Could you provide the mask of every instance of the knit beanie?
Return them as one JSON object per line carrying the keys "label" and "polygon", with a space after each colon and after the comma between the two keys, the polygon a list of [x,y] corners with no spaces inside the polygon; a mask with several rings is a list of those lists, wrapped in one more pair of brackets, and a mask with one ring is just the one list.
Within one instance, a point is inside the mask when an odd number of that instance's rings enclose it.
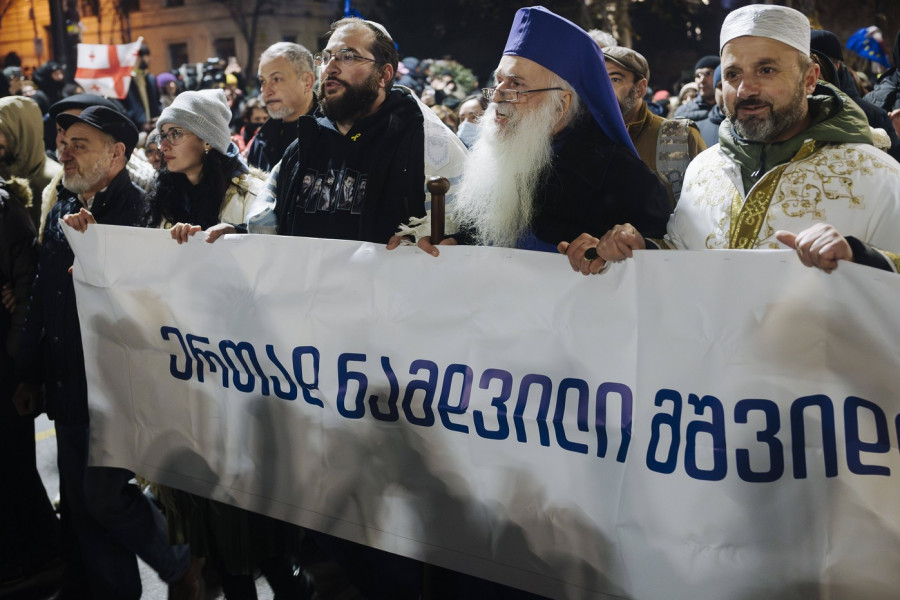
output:
{"label": "knit beanie", "polygon": [[180,126],[195,134],[202,140],[208,143],[216,150],[225,154],[231,141],[231,136],[229,124],[232,117],[224,92],[220,89],[195,91],[186,91],[177,95],[170,106],[164,109],[157,122],[157,127],[160,131],[165,124],[171,124]]}

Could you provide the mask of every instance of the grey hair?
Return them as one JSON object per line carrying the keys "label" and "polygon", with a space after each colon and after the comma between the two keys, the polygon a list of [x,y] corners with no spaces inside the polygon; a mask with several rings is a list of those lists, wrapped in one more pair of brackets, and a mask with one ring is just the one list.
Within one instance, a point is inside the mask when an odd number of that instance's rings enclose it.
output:
{"label": "grey hair", "polygon": [[313,56],[304,46],[290,42],[278,42],[267,48],[260,56],[260,63],[266,60],[270,60],[278,58],[285,58],[293,67],[298,77],[307,72],[315,73],[314,69]]}
{"label": "grey hair", "polygon": [[[571,92],[572,100],[568,111],[564,117],[565,126],[567,126],[581,116],[585,109],[583,103],[578,94],[570,84],[564,79],[551,71],[548,87],[557,87],[561,88],[565,91]],[[561,95],[556,97],[555,101],[559,102],[560,110],[562,109]]]}
{"label": "grey hair", "polygon": [[587,32],[588,34],[600,48],[618,46],[618,42],[612,34],[598,29],[592,29]]}

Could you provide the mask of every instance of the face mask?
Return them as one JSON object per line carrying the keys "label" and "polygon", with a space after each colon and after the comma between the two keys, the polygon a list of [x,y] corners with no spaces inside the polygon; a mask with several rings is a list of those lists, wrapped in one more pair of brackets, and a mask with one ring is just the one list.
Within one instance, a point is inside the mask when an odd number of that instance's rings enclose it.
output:
{"label": "face mask", "polygon": [[471,148],[474,143],[477,139],[479,134],[478,123],[467,121],[463,121],[458,128],[458,136],[463,142],[467,148]]}

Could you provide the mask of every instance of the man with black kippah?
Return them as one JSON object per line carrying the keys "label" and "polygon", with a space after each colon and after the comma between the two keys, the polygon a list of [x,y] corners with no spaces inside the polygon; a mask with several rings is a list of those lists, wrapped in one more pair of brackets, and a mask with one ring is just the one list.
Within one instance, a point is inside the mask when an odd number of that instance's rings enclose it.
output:
{"label": "man with black kippah", "polygon": [[187,547],[169,547],[162,516],[130,481],[134,474],[123,469],[87,466],[90,431],[85,360],[99,361],[102,357],[83,355],[73,280],[68,271],[75,259],[59,221],[82,231],[88,222],[142,227],[147,213],[143,191],[132,183],[124,167],[138,140],[138,131],[126,116],[106,106],[90,106],[77,115],[61,113],[56,119],[62,130],[58,154],[63,165],[62,190],[47,219],[38,266],[15,366],[21,382],[13,398],[20,415],[42,412],[40,386],[44,385],[48,413],[55,421],[58,452],[64,556],[69,567],[68,593],[75,597],[137,599],[142,594],[136,555],[156,570],[163,580],[170,583],[176,597],[199,598],[199,565],[192,564]]}
{"label": "man with black kippah", "polygon": [[716,104],[715,99],[715,88],[713,80],[715,70],[720,64],[719,56],[707,55],[698,60],[694,67],[694,80],[698,86],[699,93],[694,99],[678,107],[675,112],[674,117],[687,118],[697,122],[707,118],[709,113]]}

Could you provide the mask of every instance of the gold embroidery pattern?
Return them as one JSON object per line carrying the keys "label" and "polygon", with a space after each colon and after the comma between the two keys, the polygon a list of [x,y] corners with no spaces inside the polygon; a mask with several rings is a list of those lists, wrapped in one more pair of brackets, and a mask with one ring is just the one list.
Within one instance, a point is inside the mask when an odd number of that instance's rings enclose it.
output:
{"label": "gold embroidery pattern", "polygon": [[[709,193],[710,189],[720,188],[725,189],[730,188],[730,183],[721,179],[721,173],[729,164],[719,155],[712,155],[710,160],[703,160],[703,164],[699,164],[691,179],[686,178],[686,187],[681,191],[684,196],[688,189],[692,190],[696,188],[697,192],[689,194],[693,203],[698,206],[716,207],[722,204],[726,197],[726,193]],[[706,159],[706,153],[699,155]],[[723,182],[727,186],[723,188]]]}
{"label": "gold embroidery pattern", "polygon": [[[734,200],[732,204],[732,216],[729,239],[729,248],[736,249],[751,249],[758,246],[759,235],[768,213],[772,200],[782,183],[782,176],[788,165],[809,158],[823,145],[814,141],[807,141],[800,149],[790,162],[780,165],[766,173],[753,189],[742,206]],[[739,208],[738,212],[734,211]]]}

